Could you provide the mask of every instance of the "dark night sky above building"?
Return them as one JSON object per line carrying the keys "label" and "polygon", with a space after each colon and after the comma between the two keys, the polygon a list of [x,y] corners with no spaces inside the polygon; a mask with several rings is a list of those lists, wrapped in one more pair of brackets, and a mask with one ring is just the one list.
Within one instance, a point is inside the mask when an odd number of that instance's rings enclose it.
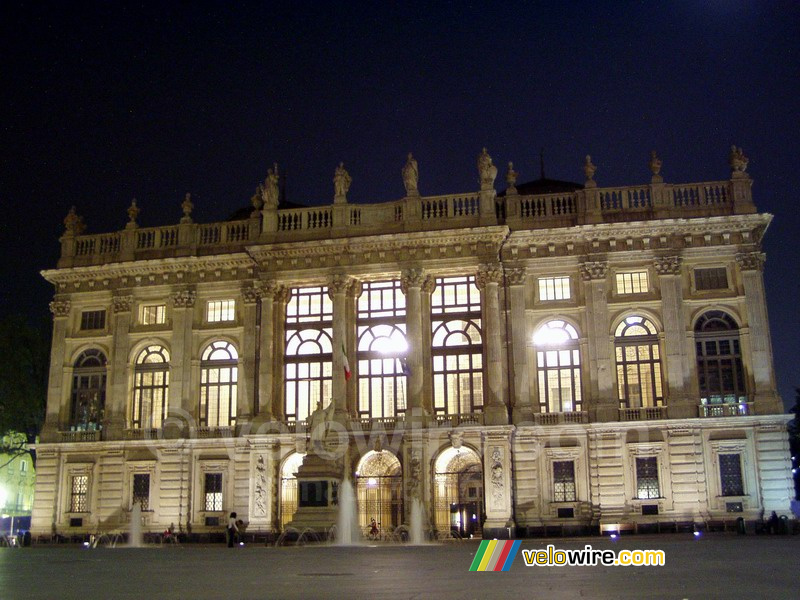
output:
{"label": "dark night sky above building", "polygon": [[475,158],[484,145],[501,168],[512,159],[522,181],[539,178],[539,149],[544,148],[547,177],[580,181],[583,155],[592,154],[600,186],[647,183],[649,150],[656,149],[663,160],[665,181],[677,183],[727,179],[727,150],[736,143],[748,154],[757,207],[776,216],[766,237],[766,282],[780,390],[788,406],[800,381],[800,337],[797,305],[800,300],[800,201],[794,194],[800,156],[800,6],[797,2],[708,0],[700,2],[400,3],[256,2],[236,7],[222,3],[64,3],[4,2],[0,8],[2,144],[0,178],[2,254],[1,310],[45,316],[52,291],[37,273],[56,264],[64,214],[73,203],[94,233],[122,229],[131,198],[138,198],[142,226],[177,223],[184,192],[192,192],[198,222],[221,220],[245,205],[274,160],[287,176],[287,199],[300,204],[330,204],[334,166],[343,160],[354,180],[349,196],[352,202],[386,201],[404,196],[400,169],[409,150],[418,158],[423,195],[477,190]]}

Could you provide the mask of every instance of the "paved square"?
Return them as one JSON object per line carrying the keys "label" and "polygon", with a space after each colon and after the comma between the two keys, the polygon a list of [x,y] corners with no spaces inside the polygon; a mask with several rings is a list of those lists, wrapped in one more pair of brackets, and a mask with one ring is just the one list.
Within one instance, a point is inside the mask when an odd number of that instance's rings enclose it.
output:
{"label": "paved square", "polygon": [[229,549],[221,545],[190,545],[133,549],[82,549],[71,546],[0,550],[0,596],[5,600],[49,598],[178,598],[182,599],[233,598],[271,599],[366,598],[548,598],[653,598],[703,600],[714,598],[797,598],[800,536],[738,536],[719,534],[705,536],[696,541],[687,535],[633,536],[614,541],[604,538],[554,538],[522,541],[522,549],[543,549],[552,542],[556,548],[579,549],[590,543],[596,549],[662,549],[667,553],[664,567],[526,567],[519,554],[509,573],[468,572],[479,543],[471,542],[420,547],[390,546],[276,548],[257,546]]}

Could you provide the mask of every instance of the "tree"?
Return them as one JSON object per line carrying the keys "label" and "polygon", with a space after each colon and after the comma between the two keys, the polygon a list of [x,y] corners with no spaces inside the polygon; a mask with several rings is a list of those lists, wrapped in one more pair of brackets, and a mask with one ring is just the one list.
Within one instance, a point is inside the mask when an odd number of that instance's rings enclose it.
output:
{"label": "tree", "polygon": [[41,429],[45,414],[50,342],[50,325],[44,321],[34,326],[20,315],[10,315],[0,320],[0,347],[2,354],[0,361],[0,433],[3,437],[2,453],[11,455],[12,459],[20,454],[31,452],[27,445],[34,442]]}

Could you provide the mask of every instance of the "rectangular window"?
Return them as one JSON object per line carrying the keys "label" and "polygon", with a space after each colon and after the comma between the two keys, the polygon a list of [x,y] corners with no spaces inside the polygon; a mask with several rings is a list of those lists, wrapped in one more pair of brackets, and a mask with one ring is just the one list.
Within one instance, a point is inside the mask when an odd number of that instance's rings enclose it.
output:
{"label": "rectangular window", "polygon": [[216,300],[207,302],[207,322],[227,322],[235,320],[235,300],[231,299],[226,300]]}
{"label": "rectangular window", "polygon": [[721,496],[740,496],[744,495],[743,482],[741,466],[741,458],[739,454],[720,454],[719,457],[721,488]]}
{"label": "rectangular window", "polygon": [[652,499],[660,497],[658,470],[658,462],[656,457],[647,457],[643,458],[636,458],[637,499]]}
{"label": "rectangular window", "polygon": [[20,472],[24,474],[25,473],[27,473],[28,469],[28,464],[26,460],[22,460],[20,463]]}
{"label": "rectangular window", "polygon": [[538,279],[539,293],[539,301],[565,300],[570,299],[570,277],[547,277]]}
{"label": "rectangular window", "polygon": [[725,267],[711,268],[694,269],[695,287],[697,291],[726,289],[728,288],[727,271]]}
{"label": "rectangular window", "polygon": [[132,484],[133,489],[132,500],[132,504],[139,503],[142,511],[147,511],[150,509],[149,505],[150,483],[150,473],[144,474],[134,474]]}
{"label": "rectangular window", "polygon": [[631,294],[646,293],[648,290],[648,276],[647,271],[636,271],[638,272],[616,273],[616,289],[618,294]]}
{"label": "rectangular window", "polygon": [[149,325],[164,324],[166,321],[166,305],[162,304],[153,304],[149,305],[140,305],[140,323],[143,325]]}
{"label": "rectangular window", "polygon": [[105,322],[106,310],[94,310],[92,311],[83,311],[81,314],[80,330],[101,330],[105,328]]}
{"label": "rectangular window", "polygon": [[576,501],[576,492],[574,468],[574,461],[553,461],[553,467],[554,489],[554,502],[572,502]]}
{"label": "rectangular window", "polygon": [[222,485],[222,473],[206,473],[204,489],[205,496],[204,511],[222,511],[223,502]]}
{"label": "rectangular window", "polygon": [[83,512],[88,512],[88,504],[87,500],[88,488],[88,476],[85,475],[72,476],[71,483],[70,512],[74,513]]}

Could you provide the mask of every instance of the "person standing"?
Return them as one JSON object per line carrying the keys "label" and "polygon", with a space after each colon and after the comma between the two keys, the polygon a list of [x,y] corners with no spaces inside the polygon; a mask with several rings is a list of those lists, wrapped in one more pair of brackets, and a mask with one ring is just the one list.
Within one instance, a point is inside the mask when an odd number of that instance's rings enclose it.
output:
{"label": "person standing", "polygon": [[237,513],[235,512],[231,512],[229,517],[228,524],[226,529],[227,537],[227,546],[231,549],[234,545],[234,539],[238,536]]}

